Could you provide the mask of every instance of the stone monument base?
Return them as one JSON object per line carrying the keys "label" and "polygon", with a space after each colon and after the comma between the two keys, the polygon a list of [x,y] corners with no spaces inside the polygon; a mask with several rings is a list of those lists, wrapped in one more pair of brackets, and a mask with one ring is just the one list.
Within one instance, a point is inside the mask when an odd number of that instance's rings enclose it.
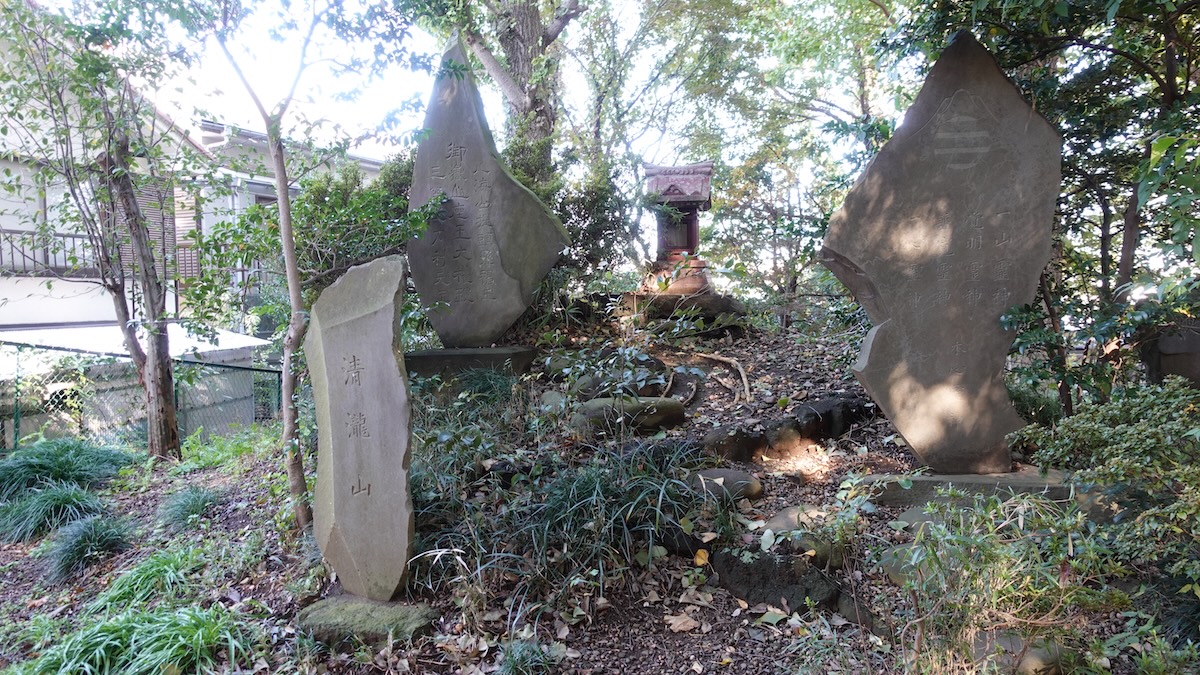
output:
{"label": "stone monument base", "polygon": [[[934,474],[903,476],[888,474],[867,475],[863,480],[869,484],[882,484],[882,490],[874,500],[876,504],[883,506],[920,507],[931,501],[943,501],[947,498],[938,494],[938,489],[952,486],[968,495],[965,499],[954,501],[966,504],[976,495],[1041,494],[1056,502],[1076,501],[1093,519],[1111,518],[1115,513],[1112,504],[1096,493],[1083,491],[1070,483],[1062,471],[1050,469],[1044,477],[1036,466],[1021,464],[1014,472],[995,474]],[[910,489],[905,489],[895,481],[902,477],[912,482]]]}
{"label": "stone monument base", "polygon": [[301,610],[298,616],[298,625],[320,642],[335,647],[353,639],[380,648],[387,646],[389,639],[395,642],[408,642],[425,631],[440,614],[425,604],[406,604],[391,602],[379,602],[344,594],[323,599]]}
{"label": "stone monument base", "polygon": [[459,348],[420,350],[403,354],[408,374],[427,377],[437,375],[448,378],[470,369],[490,369],[513,375],[520,375],[528,372],[536,355],[536,349],[532,347],[493,347],[489,348]]}
{"label": "stone monument base", "polygon": [[662,293],[676,295],[685,295],[709,292],[711,289],[707,273],[708,264],[700,258],[692,257],[685,259],[669,259],[653,263],[651,270],[642,284],[641,292],[650,293]]}
{"label": "stone monument base", "polygon": [[698,317],[710,322],[719,321],[723,324],[744,317],[747,312],[745,306],[732,296],[723,295],[710,291],[688,294],[635,292],[622,294],[616,314],[622,317],[640,316],[644,320],[657,320],[668,319],[677,311],[690,313],[694,311]]}

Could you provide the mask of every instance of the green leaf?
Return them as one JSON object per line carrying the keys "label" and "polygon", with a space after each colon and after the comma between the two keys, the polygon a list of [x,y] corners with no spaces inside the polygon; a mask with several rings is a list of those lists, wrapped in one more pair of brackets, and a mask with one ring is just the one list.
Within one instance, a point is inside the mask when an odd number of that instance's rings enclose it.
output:
{"label": "green leaf", "polygon": [[1165,135],[1157,138],[1151,143],[1151,152],[1149,164],[1152,170],[1160,163],[1164,154],[1178,139],[1176,136]]}
{"label": "green leaf", "polygon": [[759,618],[757,622],[766,624],[775,625],[784,620],[787,619],[787,615],[773,611],[768,611]]}
{"label": "green leaf", "polygon": [[1111,0],[1107,8],[1106,17],[1107,21],[1112,22],[1120,8],[1121,0]]}
{"label": "green leaf", "polygon": [[1060,1],[1056,3],[1054,11],[1058,16],[1063,17],[1067,17],[1069,10],[1068,2]]}

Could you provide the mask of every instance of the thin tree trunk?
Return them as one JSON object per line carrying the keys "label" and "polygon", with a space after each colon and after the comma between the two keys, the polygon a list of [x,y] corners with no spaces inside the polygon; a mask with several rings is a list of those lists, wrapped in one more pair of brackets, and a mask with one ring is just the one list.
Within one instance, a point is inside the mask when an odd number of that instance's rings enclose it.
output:
{"label": "thin tree trunk", "polygon": [[268,146],[275,176],[275,184],[278,200],[280,236],[283,253],[291,314],[283,345],[283,358],[281,378],[281,389],[283,408],[283,426],[281,441],[286,457],[285,465],[293,511],[297,527],[303,529],[309,526],[312,516],[304,470],[303,452],[298,439],[298,413],[295,399],[299,381],[295,356],[299,350],[307,329],[307,315],[304,308],[297,256],[294,239],[285,150],[281,137],[280,122],[277,118],[268,121]]}
{"label": "thin tree trunk", "polygon": [[[1064,337],[1060,319],[1054,307],[1051,296],[1046,272],[1042,272],[1040,279],[1040,287],[1051,331],[1060,337]],[[1073,415],[1073,399],[1071,387],[1064,377],[1060,377],[1057,386],[1058,395],[1063,414],[1068,417]],[[1068,365],[1067,360],[1068,356],[1064,338],[1054,349],[1054,359],[1060,362],[1064,372]]]}
{"label": "thin tree trunk", "polygon": [[[128,230],[136,262],[134,272],[140,287],[149,349],[144,351],[138,346],[137,337],[127,314],[123,317],[125,336],[136,366],[146,396],[148,453],[153,457],[179,458],[181,454],[172,368],[165,317],[165,292],[163,280],[159,275],[145,217],[137,200],[137,189],[133,182],[129,138],[120,134],[114,144],[106,174],[113,194],[120,204],[120,211]],[[123,290],[121,304],[125,302]],[[141,359],[134,353],[141,352]]]}
{"label": "thin tree trunk", "polygon": [[1139,201],[1139,193],[1140,183],[1135,183],[1132,187],[1131,194],[1123,216],[1123,234],[1116,283],[1117,291],[1116,300],[1119,304],[1127,301],[1131,288],[1136,250],[1140,240],[1141,220],[1141,213]]}

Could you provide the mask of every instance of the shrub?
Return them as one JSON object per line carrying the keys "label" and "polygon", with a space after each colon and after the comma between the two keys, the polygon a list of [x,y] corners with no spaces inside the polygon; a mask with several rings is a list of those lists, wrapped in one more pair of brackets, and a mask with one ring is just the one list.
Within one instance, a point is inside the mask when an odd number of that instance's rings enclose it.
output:
{"label": "shrub", "polygon": [[47,554],[47,573],[51,583],[62,583],[76,576],[89,566],[109,556],[129,549],[132,528],[127,521],[109,519],[99,516],[91,516],[71,523],[59,529],[55,535]]}
{"label": "shrub", "polygon": [[0,462],[0,500],[7,501],[30,489],[49,481],[75,484],[81,487],[88,487],[113,476],[124,466],[132,462],[133,458],[129,454],[110,447],[101,446],[75,438],[41,440],[35,444],[16,451]]}
{"label": "shrub", "polygon": [[202,486],[190,486],[182,490],[174,493],[165,499],[158,512],[158,521],[171,531],[180,531],[195,524],[197,520],[213,507],[221,502],[222,498],[218,492]]}
{"label": "shrub", "polygon": [[60,673],[121,673],[125,675],[158,675],[162,673],[182,673],[211,672],[223,664],[234,665],[248,662],[253,643],[253,632],[240,622],[238,615],[218,604],[207,609],[191,608],[150,611],[135,610],[99,619],[64,637],[33,660],[15,667],[15,672],[24,675]]}
{"label": "shrub", "polygon": [[1162,561],[1168,574],[1183,579],[1181,591],[1200,597],[1200,465],[1200,390],[1192,389],[1183,378],[1168,377],[1162,385],[1131,388],[1105,404],[1083,404],[1075,415],[1052,427],[1030,426],[1010,436],[1013,444],[1033,452],[1036,463],[1075,470],[1072,479],[1081,485],[1102,488],[1129,515],[1106,528],[1112,538],[1113,552],[1127,562]]}
{"label": "shrub", "polygon": [[7,542],[22,542],[31,540],[61,526],[103,512],[102,500],[74,483],[50,482],[31,490],[17,500],[0,506],[0,538]]}
{"label": "shrub", "polygon": [[117,577],[95,600],[90,607],[94,611],[111,611],[144,604],[152,600],[162,600],[171,601],[186,595],[192,574],[198,571],[203,565],[200,550],[194,547],[160,550]]}
{"label": "shrub", "polygon": [[946,499],[929,505],[937,520],[920,528],[912,546],[901,551],[899,560],[907,577],[904,587],[912,605],[912,617],[901,630],[901,641],[920,659],[915,670],[935,672],[956,671],[971,664],[971,646],[982,629],[1018,631],[1026,639],[1047,639],[1063,645],[1077,644],[1082,636],[1073,631],[1091,612],[1129,609],[1131,601],[1127,594],[1104,586],[1106,578],[1124,573],[1120,566],[1113,564],[1105,538],[1074,504],[1064,507],[1041,495],[976,496],[973,502],[958,506],[952,501],[966,496],[954,492]]}

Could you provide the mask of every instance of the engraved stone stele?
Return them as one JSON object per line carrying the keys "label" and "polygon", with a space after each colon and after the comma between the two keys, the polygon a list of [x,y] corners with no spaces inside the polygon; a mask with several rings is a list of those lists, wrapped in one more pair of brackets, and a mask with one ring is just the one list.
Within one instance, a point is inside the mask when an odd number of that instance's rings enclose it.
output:
{"label": "engraved stone stele", "polygon": [[319,547],[347,592],[377,601],[389,601],[402,586],[411,549],[414,523],[408,480],[410,428],[410,406],[400,338],[405,262],[396,255],[351,268],[343,277],[322,292],[312,310],[305,351],[313,387],[319,438],[314,508],[314,531]]}
{"label": "engraved stone stele", "polygon": [[408,251],[413,281],[431,323],[446,347],[481,347],[495,342],[528,307],[535,289],[569,243],[569,236],[559,221],[534,194],[513,178],[500,160],[485,118],[482,103],[460,41],[456,39],[442,58],[442,72],[434,86],[425,121],[425,135],[418,145],[409,204],[416,210],[442,193],[447,197],[439,217],[430,222],[425,234],[409,242]]}
{"label": "engraved stone stele", "polygon": [[1060,181],[1061,138],[1001,72],[991,54],[966,32],[959,32],[936,62],[900,127],[861,176],[830,223],[821,256],[824,264],[852,291],[875,325],[864,341],[854,373],[898,429],[919,459],[936,471],[947,473],[1009,472],[1012,466],[1004,435],[1025,425],[1010,403],[1002,371],[1014,334],[1001,328],[999,317],[1012,306],[1032,301],[1041,271],[1050,258],[1052,225]]}

